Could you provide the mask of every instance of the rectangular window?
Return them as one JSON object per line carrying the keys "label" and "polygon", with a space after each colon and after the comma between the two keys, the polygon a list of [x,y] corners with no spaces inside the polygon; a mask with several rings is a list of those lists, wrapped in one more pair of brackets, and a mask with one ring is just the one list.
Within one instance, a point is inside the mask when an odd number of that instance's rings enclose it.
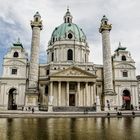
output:
{"label": "rectangular window", "polygon": [[69,90],[74,91],[76,90],[76,84],[74,83],[70,83],[69,88]]}
{"label": "rectangular window", "polygon": [[128,72],[123,72],[123,77],[128,77]]}
{"label": "rectangular window", "polygon": [[54,53],[52,53],[52,61],[54,61]]}
{"label": "rectangular window", "polygon": [[47,70],[46,73],[46,75],[49,75],[49,70]]}
{"label": "rectangular window", "polygon": [[11,74],[13,75],[17,75],[17,69],[12,69]]}

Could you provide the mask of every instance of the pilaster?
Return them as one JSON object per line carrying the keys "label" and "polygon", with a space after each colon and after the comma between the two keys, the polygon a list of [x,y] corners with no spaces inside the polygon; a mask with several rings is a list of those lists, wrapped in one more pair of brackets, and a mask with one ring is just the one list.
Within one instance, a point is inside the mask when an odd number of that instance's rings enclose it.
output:
{"label": "pilaster", "polygon": [[67,93],[66,97],[67,99],[66,100],[67,104],[66,102],[67,106],[69,106],[69,82],[66,83],[66,88],[67,92],[66,95]]}
{"label": "pilaster", "polygon": [[77,82],[77,106],[80,106],[80,82]]}
{"label": "pilaster", "polygon": [[61,82],[59,80],[58,85],[58,106],[61,106]]}
{"label": "pilaster", "polygon": [[50,91],[49,89],[49,95],[48,108],[48,112],[53,112],[53,97],[54,99],[53,94],[53,81],[50,81],[50,86],[49,87]]}
{"label": "pilaster", "polygon": [[88,82],[86,82],[85,87],[86,90],[85,95],[85,102],[86,100],[85,104],[87,107],[88,103],[88,96],[87,98],[88,94]]}

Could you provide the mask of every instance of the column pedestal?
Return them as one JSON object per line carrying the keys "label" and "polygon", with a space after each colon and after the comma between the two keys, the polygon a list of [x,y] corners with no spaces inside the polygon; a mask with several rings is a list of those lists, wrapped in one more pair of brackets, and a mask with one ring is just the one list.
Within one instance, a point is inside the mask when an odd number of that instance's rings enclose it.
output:
{"label": "column pedestal", "polygon": [[48,108],[48,112],[53,112],[53,105],[49,105]]}
{"label": "column pedestal", "polygon": [[34,108],[34,110],[39,110],[38,101],[38,94],[39,94],[37,90],[29,89],[26,91],[25,102],[25,108],[29,109],[27,108],[31,107],[29,108]]}

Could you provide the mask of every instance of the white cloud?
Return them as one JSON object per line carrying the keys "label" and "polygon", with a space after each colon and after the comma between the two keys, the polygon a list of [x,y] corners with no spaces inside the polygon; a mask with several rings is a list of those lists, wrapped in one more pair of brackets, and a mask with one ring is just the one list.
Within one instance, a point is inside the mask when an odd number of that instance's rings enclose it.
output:
{"label": "white cloud", "polygon": [[[130,52],[131,50],[132,57],[136,60],[137,74],[140,73],[140,61],[138,51],[139,53],[140,40],[139,42],[140,34],[140,16],[139,12],[140,2],[139,0],[131,1],[133,0],[110,0],[106,1],[102,0],[59,0],[32,0],[34,1],[28,0],[0,0],[0,20],[0,31],[1,33],[0,38],[3,36],[2,40],[0,39],[1,48],[5,47],[6,49],[14,41],[20,36],[22,43],[29,53],[31,41],[31,35],[30,20],[32,20],[34,15],[36,11],[39,11],[42,17],[43,23],[43,29],[41,32],[41,52],[40,56],[45,55],[42,53],[46,53],[47,45],[52,33],[53,29],[57,26],[63,23],[63,17],[66,11],[68,5],[73,16],[73,21],[81,27],[87,36],[90,48],[91,53],[90,58],[91,61],[94,61],[94,63],[102,63],[102,47],[101,36],[98,30],[100,24],[100,20],[104,14],[106,14],[113,26],[111,33],[111,39],[112,53],[118,46],[118,42],[121,41],[123,46],[127,47]],[[0,48],[0,54],[1,52],[0,58],[2,62],[3,52],[2,54]],[[3,41],[4,39],[7,41]],[[43,57],[43,61],[45,61]]]}

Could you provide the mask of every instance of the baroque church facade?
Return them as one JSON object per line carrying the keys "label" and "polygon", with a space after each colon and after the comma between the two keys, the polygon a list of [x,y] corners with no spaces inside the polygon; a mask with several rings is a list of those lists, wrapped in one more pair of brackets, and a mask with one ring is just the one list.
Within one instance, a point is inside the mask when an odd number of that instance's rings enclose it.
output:
{"label": "baroque church facade", "polygon": [[40,35],[40,31],[42,30],[42,23],[40,14],[37,12],[34,16],[33,22],[31,20],[32,35],[31,52],[30,61],[28,60],[28,56],[21,42],[19,41],[13,44],[3,59],[3,73],[0,79],[0,109],[7,110],[22,109],[20,108],[34,107],[35,109],[46,110],[50,112],[55,111],[82,111],[86,109],[93,111],[108,110],[112,110],[115,108],[127,110],[139,107],[139,83],[136,77],[136,71],[135,62],[131,56],[129,51],[119,43],[118,47],[115,51],[113,55],[111,55],[110,37],[110,33],[112,26],[108,22],[108,20],[105,15],[101,20],[101,24],[99,30],[102,36],[103,60],[103,65],[95,64],[93,62],[89,62],[89,54],[90,52],[86,37],[82,29],[77,25],[72,22],[73,18],[68,8],[64,18],[64,23],[54,29],[50,40],[48,44],[47,53],[47,64],[39,64]]}

